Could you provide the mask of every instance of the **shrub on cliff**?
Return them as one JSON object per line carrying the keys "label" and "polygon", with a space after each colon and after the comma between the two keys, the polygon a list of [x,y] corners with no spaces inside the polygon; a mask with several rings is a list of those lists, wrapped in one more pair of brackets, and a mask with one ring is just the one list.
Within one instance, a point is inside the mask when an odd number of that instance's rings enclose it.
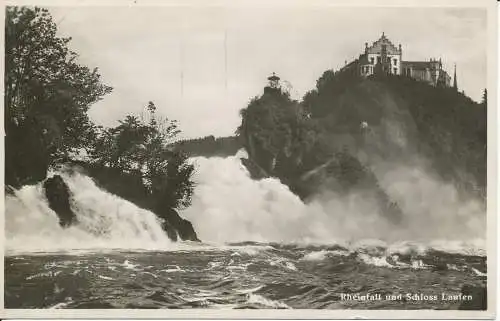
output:
{"label": "shrub on cliff", "polygon": [[480,105],[452,88],[435,87],[406,77],[387,75],[364,79],[347,70],[335,72],[329,69],[319,78],[314,89],[306,93],[300,105],[278,90],[266,91],[262,96],[254,98],[241,113],[242,122],[238,130],[251,159],[272,176],[278,177],[303,199],[326,188],[338,191],[360,190],[372,190],[379,200],[382,208],[390,209],[398,215],[399,211],[379,184],[373,170],[379,162],[396,162],[422,156],[429,162],[436,173],[467,191],[476,190],[484,194],[486,181],[486,112],[487,96],[486,91]]}
{"label": "shrub on cliff", "polygon": [[[373,141],[367,144],[360,129],[360,123],[380,125],[384,121],[396,121],[403,129],[414,125],[416,130],[412,139],[412,147],[432,163],[433,169],[446,180],[452,181],[459,187],[469,191],[477,190],[484,195],[486,183],[486,116],[487,94],[485,90],[481,103],[477,103],[462,93],[453,88],[437,87],[403,76],[385,75],[373,76],[368,79],[364,79],[346,72],[327,71],[320,77],[315,88],[305,95],[302,103],[304,107],[328,134],[333,138],[331,144],[343,137],[349,137],[351,144],[357,149],[374,148]],[[379,141],[382,152],[393,152],[387,141]],[[398,115],[407,115],[406,119]]]}
{"label": "shrub on cliff", "polygon": [[463,93],[451,88],[435,87],[400,76],[374,80],[381,82],[396,95],[402,98],[408,105],[408,109],[417,127],[419,142],[419,148],[433,163],[434,168],[444,178],[453,182],[461,189],[478,192],[484,196],[486,191],[487,131],[487,114],[486,91],[481,103],[477,103]]}
{"label": "shrub on cliff", "polygon": [[157,107],[151,102],[147,106],[147,114],[148,120],[129,115],[114,128],[99,128],[91,155],[95,164],[118,170],[129,175],[139,176],[150,196],[158,203],[154,207],[177,209],[189,206],[194,189],[194,183],[191,179],[195,168],[187,162],[187,156],[181,151],[173,150],[172,143],[179,133],[176,122],[168,119],[158,119],[155,112]]}
{"label": "shrub on cliff", "polygon": [[305,94],[301,103],[310,114],[312,118],[320,118],[328,115],[335,111],[336,107],[338,107],[338,98],[354,85],[359,82],[360,78],[350,72],[344,71],[340,71],[326,70],[316,82],[316,87]]}

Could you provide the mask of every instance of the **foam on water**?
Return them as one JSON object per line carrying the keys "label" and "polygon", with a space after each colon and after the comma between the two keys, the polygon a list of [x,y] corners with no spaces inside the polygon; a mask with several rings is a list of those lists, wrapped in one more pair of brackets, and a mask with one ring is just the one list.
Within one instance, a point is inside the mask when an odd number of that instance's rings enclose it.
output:
{"label": "foam on water", "polygon": [[[412,204],[424,203],[429,199],[436,204],[436,197],[440,192],[444,194],[443,204],[436,205],[434,209],[420,205],[404,213],[403,222],[398,225],[385,218],[374,205],[355,193],[343,197],[326,193],[306,204],[277,179],[272,178],[253,180],[239,159],[246,157],[245,151],[240,151],[236,156],[224,158],[210,158],[198,157],[191,159],[196,168],[196,185],[192,206],[183,211],[182,215],[192,222],[200,238],[218,244],[247,241],[307,244],[338,244],[350,250],[371,248],[375,251],[381,250],[390,253],[422,253],[430,249],[466,254],[485,255],[484,228],[485,215],[476,201],[459,201],[451,186],[421,177],[413,192],[406,183],[406,198],[401,201],[405,210]],[[404,175],[398,167],[398,186],[402,184],[401,179]],[[432,193],[424,192],[432,186]],[[446,206],[457,211],[444,210]]]}
{"label": "foam on water", "polygon": [[14,196],[6,195],[6,201],[5,222],[6,226],[6,248],[8,252],[43,252],[72,250],[125,249],[164,250],[172,247],[172,243],[162,229],[161,224],[154,213],[144,210],[127,201],[100,189],[89,177],[79,173],[62,173],[56,173],[61,175],[69,187],[72,193],[72,209],[75,213],[79,223],[67,229],[61,228],[56,213],[49,208],[43,189],[42,184],[24,187],[16,192]]}
{"label": "foam on water", "polygon": [[380,267],[387,267],[392,268],[393,266],[392,264],[388,263],[386,257],[370,256],[372,255],[364,254],[359,254],[358,256],[365,264]]}
{"label": "foam on water", "polygon": [[284,303],[283,303],[279,301],[268,299],[262,296],[262,295],[251,293],[250,295],[249,293],[248,303],[253,304],[263,305],[263,306],[272,308],[281,309],[290,309],[290,307]]}
{"label": "foam on water", "polygon": [[[345,249],[345,253],[359,251],[373,257],[389,256],[395,254],[421,254],[431,249],[453,253],[485,256],[484,228],[481,222],[485,217],[475,202],[466,202],[462,209],[449,185],[443,187],[445,199],[457,212],[457,221],[450,211],[444,211],[444,205],[436,205],[436,212],[428,207],[417,207],[405,213],[401,226],[390,222],[358,195],[341,196],[330,194],[325,200],[325,195],[306,204],[277,179],[272,178],[253,180],[239,159],[247,155],[241,150],[236,156],[222,158],[195,157],[190,160],[196,166],[195,177],[196,184],[192,205],[179,214],[192,222],[199,237],[206,243],[199,245],[174,243],[169,240],[156,215],[99,188],[92,179],[78,172],[57,172],[62,176],[72,192],[72,208],[80,223],[64,230],[59,226],[58,217],[49,207],[41,184],[23,187],[13,195],[6,195],[6,247],[7,253],[69,251],[73,254],[83,251],[149,250],[156,251],[236,250],[238,254],[254,256],[269,249],[269,242],[295,244],[337,244]],[[437,182],[432,182],[433,193],[412,193],[408,184],[402,184],[399,179],[398,184],[405,187],[408,199],[401,202],[404,209],[417,202],[411,197],[418,196],[422,203],[439,191]],[[319,252],[306,254],[303,260],[321,260],[332,253]],[[227,243],[250,242],[265,243],[257,245],[242,244],[233,246]],[[421,179],[415,188],[425,189]],[[370,264],[385,264],[380,260]],[[456,230],[461,233],[451,233]]]}
{"label": "foam on water", "polygon": [[301,260],[308,261],[320,261],[325,259],[329,252],[325,250],[320,250],[322,251],[314,251],[309,253],[305,255],[304,256]]}
{"label": "foam on water", "polygon": [[485,277],[487,276],[487,273],[484,273],[474,268],[471,268],[474,273],[478,276]]}

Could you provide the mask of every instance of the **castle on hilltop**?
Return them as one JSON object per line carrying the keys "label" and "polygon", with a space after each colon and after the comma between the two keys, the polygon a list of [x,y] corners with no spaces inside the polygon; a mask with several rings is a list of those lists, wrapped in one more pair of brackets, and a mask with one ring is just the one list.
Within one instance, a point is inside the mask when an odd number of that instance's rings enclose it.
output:
{"label": "castle on hilltop", "polygon": [[[382,36],[370,46],[366,42],[364,51],[359,58],[344,66],[341,70],[351,70],[355,73],[363,77],[367,77],[374,74],[381,73],[406,76],[436,86],[451,87],[451,78],[443,68],[441,59],[437,60],[432,58],[427,61],[403,61],[402,48],[400,43],[397,48],[382,32]],[[455,68],[453,87],[456,88],[456,66]]]}

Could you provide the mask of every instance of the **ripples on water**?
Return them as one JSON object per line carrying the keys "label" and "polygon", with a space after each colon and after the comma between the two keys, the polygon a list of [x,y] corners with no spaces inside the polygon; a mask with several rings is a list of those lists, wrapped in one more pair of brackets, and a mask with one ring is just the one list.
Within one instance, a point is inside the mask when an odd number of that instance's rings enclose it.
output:
{"label": "ripples on water", "polygon": [[134,252],[112,251],[103,252],[61,253],[30,255],[11,254],[5,258],[5,308],[210,308],[347,309],[457,309],[461,302],[454,301],[406,301],[402,300],[354,301],[341,300],[341,293],[399,294],[414,293],[427,295],[460,294],[463,284],[486,285],[486,257],[475,253],[469,255],[449,253],[434,250],[420,251],[414,250],[394,251],[378,246],[350,249],[339,246],[306,246],[271,244],[241,243],[219,248],[201,246],[194,250],[183,250],[168,252]]}

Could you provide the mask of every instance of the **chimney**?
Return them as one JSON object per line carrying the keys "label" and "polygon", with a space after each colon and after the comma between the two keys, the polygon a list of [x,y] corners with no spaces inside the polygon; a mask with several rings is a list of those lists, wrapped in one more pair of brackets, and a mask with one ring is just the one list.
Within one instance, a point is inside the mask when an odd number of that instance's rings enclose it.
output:
{"label": "chimney", "polygon": [[368,51],[368,42],[365,42],[365,53],[369,52]]}

